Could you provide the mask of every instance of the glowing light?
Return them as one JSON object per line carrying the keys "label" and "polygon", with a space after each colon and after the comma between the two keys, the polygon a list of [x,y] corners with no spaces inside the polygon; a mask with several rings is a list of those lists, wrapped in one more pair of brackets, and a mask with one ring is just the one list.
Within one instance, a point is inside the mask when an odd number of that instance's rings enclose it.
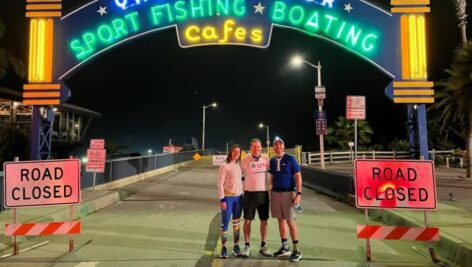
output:
{"label": "glowing light", "polygon": [[[404,45],[408,42],[409,70],[409,78],[414,79],[426,79],[427,77],[426,45],[425,28],[425,20],[423,15],[409,15],[408,18],[408,41],[403,41]],[[402,17],[402,21],[404,20]]]}
{"label": "glowing light", "polygon": [[52,78],[52,60],[53,38],[53,19],[31,19],[30,26],[30,50],[29,59],[28,78],[30,82],[50,82]]}

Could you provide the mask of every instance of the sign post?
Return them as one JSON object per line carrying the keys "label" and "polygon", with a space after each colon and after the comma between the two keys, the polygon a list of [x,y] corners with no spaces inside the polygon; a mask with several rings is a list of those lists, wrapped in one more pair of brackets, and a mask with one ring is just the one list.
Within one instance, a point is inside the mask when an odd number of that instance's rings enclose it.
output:
{"label": "sign post", "polygon": [[[356,206],[365,210],[365,217],[366,225],[359,225],[357,230],[358,238],[362,238],[366,239],[366,257],[369,262],[371,259],[371,250],[370,239],[411,240],[430,242],[439,240],[439,228],[430,227],[428,220],[427,210],[435,210],[437,204],[434,165],[433,161],[415,160],[363,160],[355,160],[355,188]],[[425,228],[408,227],[400,226],[386,226],[368,225],[368,208],[387,209],[399,209],[420,210],[424,210]],[[430,255],[433,262],[438,262],[433,247],[429,244]]]}
{"label": "sign post", "polygon": [[350,120],[354,120],[355,135],[354,140],[355,146],[354,144],[355,150],[355,159],[357,159],[357,149],[358,145],[357,130],[357,119],[364,120],[366,119],[366,101],[365,96],[347,96],[346,99],[346,119]]}
{"label": "sign post", "polygon": [[[6,208],[13,208],[13,224],[6,224],[5,236],[13,236],[14,248],[14,255],[19,255],[19,247],[16,236],[32,235],[73,234],[80,233],[80,221],[76,222],[72,222],[73,214],[71,210],[71,222],[65,222],[19,224],[17,216],[17,208],[46,206],[49,205],[80,204],[80,161],[77,159],[59,160],[37,161],[28,161],[20,162],[16,157],[14,162],[4,162],[4,204]],[[72,252],[73,248],[73,239],[69,240],[69,251]]]}
{"label": "sign post", "polygon": [[87,151],[87,155],[86,172],[93,172],[93,191],[95,191],[96,179],[96,172],[104,173],[105,169],[106,152],[105,145],[105,139],[90,139],[90,147]]}

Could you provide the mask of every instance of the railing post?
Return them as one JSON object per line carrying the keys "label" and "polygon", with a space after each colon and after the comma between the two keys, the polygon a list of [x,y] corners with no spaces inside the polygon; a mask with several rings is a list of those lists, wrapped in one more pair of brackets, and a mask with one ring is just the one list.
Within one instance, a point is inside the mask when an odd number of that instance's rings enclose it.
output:
{"label": "railing post", "polygon": [[449,168],[449,157],[446,157],[446,168]]}
{"label": "railing post", "polygon": [[333,163],[333,156],[332,151],[329,151],[330,163]]}
{"label": "railing post", "polygon": [[436,153],[434,148],[432,151],[431,157],[433,162],[435,162],[436,157]]}
{"label": "railing post", "polygon": [[393,158],[396,159],[396,152],[397,151],[393,150]]}
{"label": "railing post", "polygon": [[461,170],[463,168],[464,164],[463,158],[461,157],[458,159],[460,160],[459,163]]}
{"label": "railing post", "polygon": [[375,152],[375,150],[372,150],[372,159],[376,159]]}
{"label": "railing post", "polygon": [[308,164],[312,164],[312,153],[310,152],[308,152]]}

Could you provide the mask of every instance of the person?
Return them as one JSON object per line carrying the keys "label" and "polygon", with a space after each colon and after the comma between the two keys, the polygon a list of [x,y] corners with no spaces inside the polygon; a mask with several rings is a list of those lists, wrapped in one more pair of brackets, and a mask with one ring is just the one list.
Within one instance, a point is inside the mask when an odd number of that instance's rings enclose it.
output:
{"label": "person", "polygon": [[242,173],[239,164],[241,152],[241,148],[237,145],[233,145],[228,153],[226,161],[219,169],[217,186],[218,190],[218,196],[220,200],[221,214],[222,221],[220,233],[222,245],[220,256],[220,258],[228,258],[228,253],[226,245],[227,241],[227,233],[229,224],[232,218],[234,244],[232,252],[235,256],[240,256],[241,252],[239,245],[239,238],[240,232],[239,223],[242,211]]}
{"label": "person", "polygon": [[[285,153],[284,141],[280,138],[276,138],[273,143],[273,148],[276,156],[271,159],[269,166],[271,190],[270,196],[271,198],[271,213],[273,218],[277,218],[282,245],[280,249],[273,254],[276,257],[290,256],[289,261],[299,261],[302,257],[301,253],[298,247],[298,231],[295,219],[295,214],[294,207],[299,205],[301,200],[302,183],[302,179],[299,165],[294,157]],[[287,229],[286,225],[288,225],[293,246],[293,251],[290,255],[287,239]]]}
{"label": "person", "polygon": [[250,145],[251,154],[243,159],[241,162],[241,168],[243,172],[244,180],[243,184],[244,194],[243,200],[244,222],[243,230],[244,234],[245,244],[242,254],[243,257],[248,257],[250,254],[250,246],[251,224],[255,217],[256,209],[258,213],[260,221],[261,245],[259,251],[259,253],[265,256],[272,257],[272,254],[266,246],[267,234],[267,229],[270,203],[267,182],[267,172],[269,164],[269,159],[261,155],[262,146],[260,139],[255,138],[251,140]]}

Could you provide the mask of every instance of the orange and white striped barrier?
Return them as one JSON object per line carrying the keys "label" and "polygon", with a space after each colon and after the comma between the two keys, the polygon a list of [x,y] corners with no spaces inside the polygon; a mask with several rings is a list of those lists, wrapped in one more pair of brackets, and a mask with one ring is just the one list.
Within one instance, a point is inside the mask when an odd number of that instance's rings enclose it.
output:
{"label": "orange and white striped barrier", "polygon": [[79,234],[81,231],[81,225],[80,221],[74,221],[70,222],[63,222],[41,223],[13,224],[6,224],[5,235],[8,236],[28,236],[49,235],[72,234]]}
{"label": "orange and white striped barrier", "polygon": [[357,225],[357,237],[363,239],[377,239],[400,240],[430,241],[439,241],[439,228],[420,228],[400,226],[389,226],[367,225]]}

